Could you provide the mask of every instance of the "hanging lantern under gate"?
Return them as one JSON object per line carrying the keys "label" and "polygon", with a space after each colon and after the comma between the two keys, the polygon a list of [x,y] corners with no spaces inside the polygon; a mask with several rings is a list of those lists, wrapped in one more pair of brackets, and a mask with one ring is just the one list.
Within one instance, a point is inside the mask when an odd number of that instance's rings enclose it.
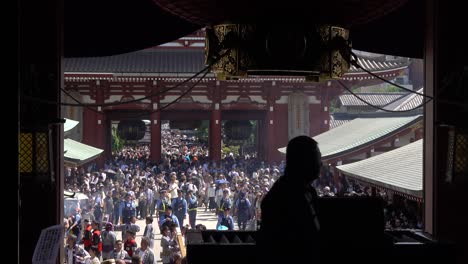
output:
{"label": "hanging lantern under gate", "polygon": [[231,121],[227,121],[224,125],[224,130],[226,135],[229,140],[248,140],[252,132],[252,124],[247,120],[229,120]]}
{"label": "hanging lantern under gate", "polygon": [[201,120],[171,120],[169,123],[169,125],[171,129],[188,130],[193,130],[196,128],[200,127],[202,122]]}
{"label": "hanging lantern under gate", "polygon": [[131,140],[139,140],[143,138],[145,134],[146,130],[146,126],[144,122],[141,120],[124,120],[120,121],[117,128],[117,132],[120,138],[130,141]]}

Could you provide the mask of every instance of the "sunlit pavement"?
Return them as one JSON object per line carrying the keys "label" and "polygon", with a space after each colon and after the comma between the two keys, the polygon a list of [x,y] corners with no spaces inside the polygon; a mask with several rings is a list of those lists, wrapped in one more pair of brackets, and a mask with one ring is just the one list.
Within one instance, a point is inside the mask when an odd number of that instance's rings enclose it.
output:
{"label": "sunlit pavement", "polygon": [[[214,212],[207,211],[206,213],[204,208],[199,208],[197,212],[197,219],[196,224],[201,224],[205,225],[207,229],[215,229],[217,222],[217,217]],[[160,256],[161,248],[160,244],[161,236],[157,223],[157,219],[153,217],[154,221],[153,222],[153,226],[155,229],[156,236],[154,242],[154,246],[153,251],[158,262],[161,262]],[[136,224],[137,223],[140,227],[140,232],[137,233],[136,237],[136,241],[139,247],[141,244],[141,238],[143,234],[145,226],[145,220],[137,220]],[[116,230],[116,235],[117,239],[121,239],[121,232]],[[184,221],[184,225],[188,223],[188,216]]]}

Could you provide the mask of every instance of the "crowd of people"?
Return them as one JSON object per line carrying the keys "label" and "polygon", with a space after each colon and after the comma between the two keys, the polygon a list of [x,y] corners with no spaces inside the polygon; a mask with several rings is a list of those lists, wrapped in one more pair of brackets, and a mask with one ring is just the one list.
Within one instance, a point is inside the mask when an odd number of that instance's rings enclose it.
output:
{"label": "crowd of people", "polygon": [[[177,230],[204,227],[197,224],[197,211],[202,210],[215,214],[218,218],[216,228],[220,230],[255,230],[257,221],[261,219],[260,205],[263,198],[284,171],[285,163],[267,163],[258,159],[253,155],[239,157],[226,153],[220,162],[210,161],[207,147],[199,143],[195,137],[185,136],[176,130],[162,129],[162,161],[156,162],[149,159],[150,153],[147,145],[125,147],[112,155],[113,159],[106,162],[102,169],[95,166],[65,169],[65,190],[82,193],[89,199],[65,209],[65,223],[68,236],[66,263],[83,263],[87,262],[96,263],[100,260],[119,259],[128,261],[136,257],[141,259],[142,263],[154,263],[154,235],[159,232],[162,236],[160,257],[164,263],[174,263],[180,260],[180,249],[176,237]],[[338,186],[333,184],[333,176],[328,168],[324,167],[322,177],[313,183],[319,196],[331,196],[372,195],[369,191],[361,186],[345,183]],[[135,238],[140,228],[135,224],[138,219],[145,220],[146,224],[141,245],[137,245]],[[395,209],[386,211],[394,218],[387,219],[390,225],[395,223],[395,217],[402,218],[403,214]],[[407,217],[406,222],[401,219],[400,226],[411,227],[415,223]],[[113,231],[122,231],[122,237],[118,239]]]}
{"label": "crowd of people", "polygon": [[406,199],[397,195],[392,195],[384,189],[377,189],[375,186],[373,191],[371,186],[366,186],[365,184],[349,178],[344,175],[341,176],[341,180],[336,185],[329,165],[322,168],[322,175],[318,180],[314,182],[314,186],[317,191],[319,197],[352,197],[373,196],[377,196],[381,198],[383,202],[385,223],[385,229],[422,229],[422,219],[421,204],[415,201]]}
{"label": "crowd of people", "polygon": [[[135,234],[139,232],[135,223],[138,219],[146,219],[146,227],[142,237],[148,237],[149,249],[153,249],[154,235],[158,232],[168,239],[161,239],[162,252],[159,252],[163,263],[173,263],[180,254],[174,235],[176,229],[204,228],[196,223],[196,212],[201,209],[218,216],[217,229],[255,229],[256,219],[260,218],[260,206],[261,200],[277,178],[281,175],[284,164],[268,164],[255,158],[242,158],[227,154],[221,162],[210,162],[206,147],[197,143],[195,138],[183,136],[172,130],[162,130],[162,160],[157,163],[150,160],[148,146],[127,147],[113,154],[113,159],[108,161],[103,168],[90,167],[66,168],[65,177],[65,190],[86,194],[88,199],[74,205],[69,205],[65,210],[67,229],[69,236],[67,249],[83,245],[84,251],[92,255],[93,248],[97,247],[97,256],[105,260],[114,256],[112,252],[121,252],[118,248],[119,242],[128,254],[119,254],[119,258],[130,259],[135,254],[145,256],[147,248],[142,245],[138,248],[135,241]],[[118,239],[112,235],[114,231],[122,231],[123,237]],[[76,249],[72,252],[82,252]],[[149,260],[142,263],[152,263]]]}

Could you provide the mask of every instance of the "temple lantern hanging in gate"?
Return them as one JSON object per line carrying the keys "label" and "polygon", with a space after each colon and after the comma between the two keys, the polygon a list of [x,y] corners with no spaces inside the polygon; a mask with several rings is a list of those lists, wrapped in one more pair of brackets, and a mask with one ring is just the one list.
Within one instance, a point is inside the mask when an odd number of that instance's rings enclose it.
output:
{"label": "temple lantern hanging in gate", "polygon": [[146,127],[145,123],[141,120],[121,120],[118,125],[117,130],[118,135],[123,139],[129,141],[133,141],[142,139],[144,136],[146,131]]}
{"label": "temple lantern hanging in gate", "polygon": [[169,124],[171,129],[188,130],[193,130],[201,126],[202,122],[201,120],[171,120]]}
{"label": "temple lantern hanging in gate", "polygon": [[252,132],[252,124],[247,120],[229,120],[231,121],[227,121],[224,125],[224,130],[226,135],[229,140],[248,140]]}

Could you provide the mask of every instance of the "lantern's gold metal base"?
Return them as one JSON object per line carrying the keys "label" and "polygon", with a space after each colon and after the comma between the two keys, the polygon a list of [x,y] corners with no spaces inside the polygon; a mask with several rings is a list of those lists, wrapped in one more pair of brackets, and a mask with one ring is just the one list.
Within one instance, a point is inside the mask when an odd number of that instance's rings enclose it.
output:
{"label": "lantern's gold metal base", "polygon": [[[205,43],[205,61],[207,65],[212,64],[211,68],[218,80],[234,80],[247,77],[251,75],[276,76],[304,76],[306,81],[319,82],[334,79],[340,79],[349,69],[350,53],[349,30],[341,27],[326,25],[318,25],[313,27],[296,29],[293,25],[281,25],[280,31],[274,26],[268,26],[248,24],[220,24],[207,29]],[[279,40],[270,37],[272,31],[277,35],[282,32],[286,32],[289,27],[305,37],[292,40],[301,42],[299,50],[287,50],[288,44],[283,52],[281,44],[288,43],[289,39],[279,44],[279,52],[272,54],[267,47],[278,43],[271,43]],[[221,54],[225,55],[216,61],[216,58]]]}

